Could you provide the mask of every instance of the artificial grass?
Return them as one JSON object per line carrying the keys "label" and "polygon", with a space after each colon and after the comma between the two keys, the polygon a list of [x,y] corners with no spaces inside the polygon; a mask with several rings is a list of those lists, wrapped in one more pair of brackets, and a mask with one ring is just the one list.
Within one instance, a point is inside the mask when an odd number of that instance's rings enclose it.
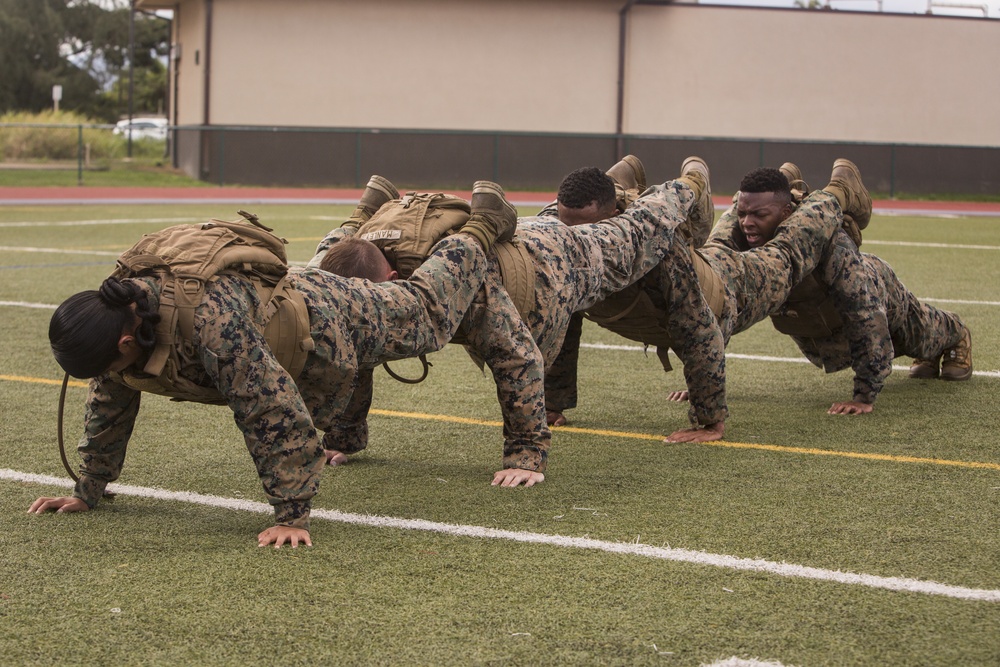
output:
{"label": "artificial grass", "polygon": [[[246,664],[266,660],[292,664],[701,664],[735,655],[798,665],[887,664],[995,664],[1000,660],[999,603],[969,601],[584,550],[314,520],[312,548],[258,549],[254,536],[270,523],[270,516],[125,495],[85,515],[26,515],[34,497],[66,493],[62,488],[0,480],[4,521],[0,567],[0,650],[9,664]],[[342,468],[326,470],[315,505],[322,509],[680,548],[891,577],[906,577],[974,588],[1000,589],[1000,536],[997,531],[1000,470],[702,445],[666,445],[656,439],[686,422],[686,406],[663,400],[668,390],[682,388],[681,372],[665,375],[651,353],[583,348],[580,405],[567,413],[574,428],[637,433],[641,438],[555,430],[547,481],[530,489],[499,489],[488,484],[501,459],[501,430],[492,379],[479,373],[458,346],[431,355],[434,366],[426,383],[403,386],[377,370],[370,448]],[[732,358],[727,365],[730,411],[727,442],[998,464],[992,426],[1000,378],[980,375],[967,383],[912,381],[895,371],[870,416],[826,416],[826,407],[850,392],[850,372],[826,375],[810,365]],[[226,408],[180,404],[150,395],[144,401],[121,481],[128,484],[263,501],[251,462]],[[56,385],[0,378],[2,402],[0,468],[64,477],[54,446]],[[98,285],[114,258],[46,254],[0,250],[0,300],[55,304],[73,292]],[[921,295],[995,302],[988,280],[996,250],[963,251],[964,262],[940,262],[940,248],[871,245],[892,252],[897,272],[913,272]],[[44,337],[50,310],[0,306],[0,376],[59,380]],[[162,222],[5,229],[5,246],[119,250]],[[996,245],[987,222],[877,218],[868,229],[870,239],[920,238],[945,243]],[[296,261],[306,260],[329,223],[330,207],[275,207],[267,211]],[[0,221],[204,216],[206,207],[0,210]],[[1000,369],[996,305],[955,305],[973,328],[976,368]],[[795,347],[764,323],[733,339],[730,353],[796,357]],[[72,388],[67,416],[69,447],[78,436],[84,389]],[[629,345],[627,341],[587,324],[584,342]],[[484,423],[462,424],[400,416],[401,411],[463,417]]]}

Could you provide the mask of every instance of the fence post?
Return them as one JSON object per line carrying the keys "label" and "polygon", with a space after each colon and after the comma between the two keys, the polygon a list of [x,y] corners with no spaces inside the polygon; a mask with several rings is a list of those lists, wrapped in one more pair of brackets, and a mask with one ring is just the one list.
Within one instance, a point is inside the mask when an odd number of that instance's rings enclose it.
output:
{"label": "fence post", "polygon": [[890,171],[890,190],[889,195],[891,200],[895,198],[895,189],[896,167],[896,148],[895,144],[891,144],[890,149],[891,158]]}
{"label": "fence post", "polygon": [[492,180],[495,182],[499,182],[499,162],[500,140],[499,134],[495,134],[494,137],[493,172],[493,176]]}
{"label": "fence post", "polygon": [[219,186],[224,186],[225,180],[225,129],[223,128],[218,129],[219,145],[218,157],[219,161]]}
{"label": "fence post", "polygon": [[361,130],[355,132],[355,152],[354,167],[355,175],[354,179],[355,187],[362,187],[361,161],[362,159],[362,141]]}
{"label": "fence post", "polygon": [[78,128],[78,186],[83,185],[83,125],[79,123]]}

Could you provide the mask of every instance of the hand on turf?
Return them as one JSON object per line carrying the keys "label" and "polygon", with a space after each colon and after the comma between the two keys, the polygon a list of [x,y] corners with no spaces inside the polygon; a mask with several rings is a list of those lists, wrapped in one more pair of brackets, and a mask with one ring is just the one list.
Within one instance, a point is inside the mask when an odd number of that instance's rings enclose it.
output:
{"label": "hand on turf", "polygon": [[548,426],[562,426],[567,424],[567,419],[560,411],[548,410],[546,412],[546,420]]}
{"label": "hand on turf", "polygon": [[854,401],[847,401],[834,403],[828,411],[828,414],[866,414],[873,412],[873,404]]}
{"label": "hand on turf", "polygon": [[324,454],[326,458],[326,465],[335,466],[346,464],[349,461],[346,455],[336,450],[332,450],[324,449]]}
{"label": "hand on turf", "polygon": [[27,513],[32,513],[41,514],[49,510],[53,510],[59,513],[84,512],[89,510],[89,506],[82,500],[74,497],[40,497],[32,503]]}
{"label": "hand on turf", "polygon": [[534,486],[534,484],[543,482],[545,478],[543,473],[533,471],[514,468],[510,468],[496,472],[492,482],[492,486],[515,487],[522,484],[526,487]]}
{"label": "hand on turf", "polygon": [[312,545],[309,532],[307,530],[285,526],[273,526],[258,534],[258,546],[261,547],[267,546],[273,543],[275,548],[277,549],[287,542],[293,548],[297,548],[300,543],[311,547]]}
{"label": "hand on turf", "polygon": [[683,391],[675,391],[668,394],[667,399],[673,402],[685,402],[689,400],[689,392],[685,390]]}
{"label": "hand on turf", "polygon": [[707,442],[721,440],[724,434],[724,421],[713,424],[682,429],[671,434],[663,441],[669,443],[694,442]]}

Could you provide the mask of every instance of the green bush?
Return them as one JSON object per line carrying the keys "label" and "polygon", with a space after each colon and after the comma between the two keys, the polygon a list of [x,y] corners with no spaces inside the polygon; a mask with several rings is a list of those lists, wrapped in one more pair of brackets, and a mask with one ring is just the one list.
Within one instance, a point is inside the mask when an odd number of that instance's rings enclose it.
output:
{"label": "green bush", "polygon": [[[84,148],[89,147],[89,158],[91,162],[103,162],[124,157],[127,153],[127,138],[112,134],[112,128],[70,111],[44,111],[39,113],[21,112],[11,112],[0,116],[0,158],[4,161],[41,162],[67,160],[77,160],[80,148],[80,137],[79,126],[83,126],[82,139]],[[150,139],[133,140],[133,157],[154,157],[163,155],[163,142]],[[12,125],[33,125],[29,127],[7,126]],[[49,124],[54,127],[42,127]]]}

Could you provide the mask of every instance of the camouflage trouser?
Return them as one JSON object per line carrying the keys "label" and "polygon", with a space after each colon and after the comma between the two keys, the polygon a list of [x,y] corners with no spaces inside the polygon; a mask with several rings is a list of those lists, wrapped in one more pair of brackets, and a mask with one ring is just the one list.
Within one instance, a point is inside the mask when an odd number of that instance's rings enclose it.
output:
{"label": "camouflage trouser", "polygon": [[880,299],[885,305],[894,349],[897,356],[903,355],[924,359],[936,359],[947,349],[959,344],[963,334],[964,325],[957,315],[923,303],[901,283],[890,266],[874,255],[862,253],[863,260],[874,280]]}
{"label": "camouflage trouser", "polygon": [[[552,217],[521,218],[516,240],[525,247],[534,268],[535,305],[522,320],[501,286],[495,263],[491,263],[481,297],[477,297],[467,316],[467,339],[471,353],[489,365],[495,379],[505,424],[504,466],[543,471],[551,435],[545,423],[545,407],[541,356],[546,368],[555,360],[575,312],[621,289],[654,268],[675,242],[674,231],[685,219],[694,194],[682,183],[670,183],[650,189],[647,195],[623,213],[600,223],[568,227]],[[512,328],[504,323],[519,323]]]}
{"label": "camouflage trouser", "polygon": [[582,335],[583,315],[577,312],[571,319],[566,333],[561,351],[550,369],[547,369],[545,379],[545,401],[546,409],[550,411],[562,412],[577,406],[578,397],[577,380],[577,372],[579,356],[579,348]]}
{"label": "camouflage trouser", "polygon": [[[863,269],[869,279],[875,300],[886,315],[893,355],[935,360],[947,349],[960,343],[965,325],[957,315],[922,302],[902,284],[891,267],[883,260],[872,254],[860,253]],[[837,331],[833,336],[821,339],[795,338],[800,348],[817,364],[832,373],[850,367],[852,356],[847,339],[842,331]]]}
{"label": "camouflage trouser", "polygon": [[[839,205],[833,196],[823,191],[816,191],[807,195],[792,214],[777,227],[774,237],[766,245],[741,252],[716,243],[712,239],[701,249],[701,253],[724,282],[727,302],[719,322],[727,341],[731,336],[766,318],[786,301],[793,287],[818,266],[834,234],[842,226],[842,213]],[[734,206],[724,214],[715,227],[732,226],[736,211]]]}
{"label": "camouflage trouser", "polygon": [[367,281],[346,279],[313,269],[296,269],[294,276],[297,288],[305,294],[310,310],[312,335],[316,348],[296,382],[306,401],[317,427],[327,432],[343,429],[341,450],[357,450],[367,438],[363,424],[344,425],[344,416],[358,411],[357,403],[371,403],[370,370],[385,361],[412,357],[441,349],[451,340],[480,288],[486,273],[487,261],[478,243],[464,234],[445,239],[436,246],[432,255],[407,281],[374,284]]}
{"label": "camouflage trouser", "polygon": [[536,268],[536,306],[526,320],[548,367],[558,354],[569,326],[572,315],[627,287],[657,266],[675,241],[677,228],[684,223],[694,200],[694,193],[683,183],[673,181],[649,188],[625,213],[595,224],[568,227],[551,218],[519,222],[518,236],[527,249]]}

